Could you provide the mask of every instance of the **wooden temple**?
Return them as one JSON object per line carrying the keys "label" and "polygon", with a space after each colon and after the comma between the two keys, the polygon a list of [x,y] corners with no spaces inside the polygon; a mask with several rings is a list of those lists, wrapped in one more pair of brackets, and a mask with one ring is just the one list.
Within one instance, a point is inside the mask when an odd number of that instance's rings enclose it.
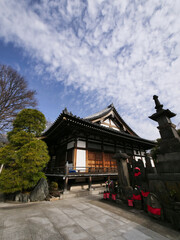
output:
{"label": "wooden temple", "polygon": [[132,159],[137,160],[139,159],[145,163],[145,154],[146,150],[150,149],[155,145],[154,142],[141,138],[129,127],[117,112],[113,104],[112,104],[103,110],[95,114],[85,118],[80,118],[74,115],[65,108],[53,124],[43,135],[44,141],[48,144],[49,152],[51,158],[47,167],[46,172],[47,177],[52,179],[54,178],[59,181],[64,182],[65,189],[69,186],[83,182],[89,183],[90,188],[92,181],[95,182],[105,181],[109,178],[113,179],[117,179],[117,169],[116,160],[112,158],[116,152],[121,151],[128,154]]}

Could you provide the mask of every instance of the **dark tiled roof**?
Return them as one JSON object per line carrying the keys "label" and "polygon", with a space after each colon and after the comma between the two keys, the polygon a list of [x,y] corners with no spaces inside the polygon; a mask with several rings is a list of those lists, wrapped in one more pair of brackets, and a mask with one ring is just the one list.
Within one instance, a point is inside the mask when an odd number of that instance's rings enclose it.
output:
{"label": "dark tiled roof", "polygon": [[68,121],[77,125],[90,128],[91,129],[109,134],[120,137],[133,140],[138,141],[142,143],[143,142],[146,144],[153,146],[154,144],[154,142],[153,141],[141,138],[137,135],[131,135],[127,133],[118,131],[111,128],[108,128],[103,126],[96,123],[92,123],[92,121],[87,118],[88,119],[84,118],[84,119],[72,114],[71,112],[68,112],[66,108],[65,108],[52,125],[49,129],[42,134],[42,136],[47,137],[53,133],[51,132],[54,132],[62,122],[67,121]]}
{"label": "dark tiled roof", "polygon": [[118,119],[121,123],[122,124],[128,129],[129,129],[129,130],[133,135],[138,136],[126,123],[119,114],[112,103],[111,105],[110,105],[106,108],[101,111],[94,114],[90,116],[84,118],[84,119],[92,121],[102,117],[105,116],[112,111],[115,113]]}
{"label": "dark tiled roof", "polygon": [[101,111],[89,116],[84,118],[85,119],[89,120],[93,120],[104,116],[108,114],[114,107],[114,105],[112,104],[110,105],[106,108]]}

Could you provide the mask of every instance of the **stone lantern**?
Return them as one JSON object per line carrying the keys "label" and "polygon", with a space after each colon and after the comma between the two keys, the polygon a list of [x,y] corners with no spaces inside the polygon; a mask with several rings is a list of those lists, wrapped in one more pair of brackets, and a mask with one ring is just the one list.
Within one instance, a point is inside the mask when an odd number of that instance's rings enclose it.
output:
{"label": "stone lantern", "polygon": [[155,105],[156,113],[155,113],[149,117],[151,119],[155,121],[159,124],[158,128],[161,136],[160,147],[160,153],[157,157],[157,162],[156,166],[158,172],[171,173],[171,172],[175,173],[180,173],[180,138],[175,128],[175,125],[171,122],[170,118],[171,118],[177,115],[168,109],[163,109],[163,106],[158,99],[158,96],[154,95],[153,98],[155,102]]}

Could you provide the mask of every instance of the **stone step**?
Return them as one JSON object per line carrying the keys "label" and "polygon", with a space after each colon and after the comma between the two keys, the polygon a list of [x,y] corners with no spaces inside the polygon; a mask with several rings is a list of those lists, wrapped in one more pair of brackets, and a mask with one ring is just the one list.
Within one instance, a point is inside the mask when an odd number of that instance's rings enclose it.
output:
{"label": "stone step", "polygon": [[91,191],[87,190],[72,191],[74,190],[70,191],[66,191],[62,193],[64,194],[61,194],[60,199],[76,198],[80,197],[84,197],[90,195],[96,195],[100,194],[104,192],[104,188],[103,189],[89,190]]}
{"label": "stone step", "polygon": [[[88,184],[83,184],[81,185],[75,185],[71,186],[70,191],[75,191],[84,190],[88,190],[89,186]],[[91,187],[93,190],[101,188],[105,189],[105,184],[92,184]]]}

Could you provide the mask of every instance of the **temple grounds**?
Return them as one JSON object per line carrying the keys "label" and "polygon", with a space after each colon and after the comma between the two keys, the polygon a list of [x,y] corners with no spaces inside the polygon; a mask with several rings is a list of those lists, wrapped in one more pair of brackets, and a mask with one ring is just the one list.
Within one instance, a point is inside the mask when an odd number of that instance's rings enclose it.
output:
{"label": "temple grounds", "polygon": [[116,239],[121,240],[152,240],[163,240],[172,239],[176,240],[180,239],[180,232],[173,230],[169,225],[160,223],[156,220],[150,218],[143,212],[133,209],[122,208],[114,204],[112,204],[103,200],[101,195],[90,195],[85,197],[64,199],[51,202],[41,202],[24,204],[6,203],[0,203],[0,240],[43,240],[50,239],[54,240],[58,239],[82,240],[83,239],[112,240]]}

